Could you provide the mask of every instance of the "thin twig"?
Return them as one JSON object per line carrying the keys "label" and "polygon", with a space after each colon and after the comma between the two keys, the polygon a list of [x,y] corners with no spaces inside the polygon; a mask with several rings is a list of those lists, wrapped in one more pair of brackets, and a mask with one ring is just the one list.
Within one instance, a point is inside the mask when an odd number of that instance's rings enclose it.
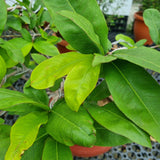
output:
{"label": "thin twig", "polygon": [[7,11],[12,11],[14,9],[22,9],[22,6],[18,5],[16,6],[15,6],[7,8]]}
{"label": "thin twig", "polygon": [[149,47],[152,48],[156,48],[160,47],[160,45],[156,45],[156,46]]}

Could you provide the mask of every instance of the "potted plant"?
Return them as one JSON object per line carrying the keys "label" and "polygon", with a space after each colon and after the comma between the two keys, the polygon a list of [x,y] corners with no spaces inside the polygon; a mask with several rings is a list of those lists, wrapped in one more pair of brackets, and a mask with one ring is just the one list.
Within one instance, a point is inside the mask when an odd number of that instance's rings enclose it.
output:
{"label": "potted plant", "polygon": [[154,8],[160,10],[159,3],[160,3],[159,0],[155,0],[147,1],[149,0],[144,0],[140,2],[142,5],[140,9],[140,11],[136,12],[134,15],[135,20],[134,23],[134,33],[135,41],[139,41],[141,39],[147,39],[147,42],[144,44],[148,45],[152,45],[153,43],[153,42],[150,36],[148,27],[146,25],[144,22],[143,15],[143,11],[149,8]]}
{"label": "potted plant", "polygon": [[[160,113],[159,109],[160,101],[159,97],[160,91],[160,87],[156,81],[146,72],[144,68],[148,68],[160,73],[160,65],[159,67],[160,56],[159,52],[154,49],[142,46],[144,41],[136,43],[132,40],[122,35],[116,38],[126,47],[112,51],[108,38],[108,29],[104,18],[95,0],[80,1],[54,0],[44,0],[43,3],[48,10],[55,25],[64,38],[76,51],[63,54],[58,54],[41,62],[32,72],[31,76],[24,87],[24,93],[0,88],[0,109],[21,115],[11,128],[3,124],[0,125],[1,137],[0,149],[3,147],[3,157],[5,154],[5,160],[17,159],[32,160],[49,160],[53,159],[68,160],[72,160],[72,154],[70,150],[70,146],[78,145],[87,147],[98,146],[114,146],[134,142],[147,147],[151,147],[150,136],[154,137],[157,141],[160,141],[159,133],[160,125]],[[47,92],[62,77],[65,79],[64,84],[64,94],[59,94],[59,100],[54,105],[48,106],[49,100]],[[109,103],[101,107],[97,105],[98,100],[102,100],[108,96]],[[105,78],[103,82],[97,85],[99,77]],[[86,4],[91,7],[86,8]],[[4,66],[2,62],[0,66]]]}

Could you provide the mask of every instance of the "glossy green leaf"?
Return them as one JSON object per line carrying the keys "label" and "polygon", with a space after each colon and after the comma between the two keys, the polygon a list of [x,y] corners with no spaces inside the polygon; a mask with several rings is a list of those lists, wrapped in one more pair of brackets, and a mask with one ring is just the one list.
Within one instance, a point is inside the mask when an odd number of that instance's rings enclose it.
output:
{"label": "glossy green leaf", "polygon": [[6,65],[4,60],[0,55],[0,83],[1,81],[5,75],[7,70],[6,69]]}
{"label": "glossy green leaf", "polygon": [[0,37],[2,33],[6,23],[7,19],[7,7],[5,3],[5,0],[0,0],[0,7],[1,5],[0,13],[1,17],[0,15]]}
{"label": "glossy green leaf", "polygon": [[[73,46],[73,48],[74,48],[82,53],[87,53],[85,54],[92,53],[98,53],[100,52],[96,45],[92,42],[88,36],[88,32],[84,31],[82,26],[77,26],[77,24],[73,23],[73,21],[59,14],[60,11],[65,10],[73,12],[74,12],[76,16],[77,14],[75,11],[75,7],[76,9],[77,7],[72,6],[72,1],[64,0],[62,0],[59,4],[59,1],[55,0],[53,1],[51,0],[47,1],[45,0],[43,1],[49,12],[56,26],[62,35],[67,41],[67,42]],[[89,26],[93,26],[89,23],[92,23],[93,19],[89,21],[86,20],[89,18],[84,17],[82,18],[83,14],[82,16],[78,16],[81,17],[80,21],[83,19],[85,23],[84,25],[89,24],[87,27],[91,28],[92,31],[93,29]],[[96,1],[94,1],[93,6],[95,6],[99,9],[96,3]],[[86,3],[84,4],[83,2],[83,4],[86,8]],[[78,7],[80,9],[81,8],[80,6]],[[80,15],[82,14],[80,13],[78,14]],[[88,2],[87,4],[89,5]],[[78,33],[80,34],[75,34]],[[107,39],[107,34],[106,37]],[[83,42],[82,40],[83,38]],[[83,11],[84,13],[84,10]],[[94,14],[95,16],[95,13]],[[78,19],[77,20],[78,22]],[[63,27],[64,26],[66,27]],[[107,27],[106,28],[107,30]],[[94,29],[95,31],[95,28]]]}
{"label": "glossy green leaf", "polygon": [[149,29],[150,35],[152,39],[156,44],[160,44],[160,20],[159,22],[160,16],[160,12],[158,10],[151,8],[153,9],[148,9],[144,11],[143,16],[145,24],[147,25]]}
{"label": "glossy green leaf", "polygon": [[92,64],[93,67],[102,63],[108,63],[112,61],[117,59],[117,58],[112,56],[112,55],[103,56],[99,54],[95,54]]}
{"label": "glossy green leaf", "polygon": [[111,95],[110,94],[110,93],[108,89],[107,85],[105,81],[102,82],[97,86],[96,87],[87,98],[88,101],[96,101],[101,100]]}
{"label": "glossy green leaf", "polygon": [[[65,17],[66,19],[67,17],[69,21],[70,20],[85,33],[89,40],[92,41],[93,45],[97,47],[98,48],[99,48],[98,54],[99,52],[103,53],[102,49],[100,45],[99,37],[95,34],[94,29],[91,23],[85,18],[79,14],[75,13],[76,12],[66,11],[60,11],[62,12],[58,12],[58,14]],[[72,32],[73,28],[72,27],[69,31],[68,29],[68,32]],[[88,49],[88,47],[85,48]],[[80,32],[79,34],[81,34]],[[84,39],[83,41],[85,41]]]}
{"label": "glossy green leaf", "polygon": [[36,105],[36,106],[46,110],[49,110],[49,107],[48,106],[41,103],[39,103],[33,99],[28,97],[22,93],[18,92],[19,91],[14,91],[6,89],[4,89],[0,88],[0,108],[1,110],[5,110],[9,111],[13,109],[14,107],[15,106],[21,104],[31,104]]}
{"label": "glossy green leaf", "polygon": [[98,146],[113,146],[113,147],[129,143],[133,142],[132,141],[123,136],[122,136],[118,134],[116,134],[110,131],[97,123],[95,123],[96,135],[96,141],[95,145]]}
{"label": "glossy green leaf", "polygon": [[11,126],[7,125],[2,125],[4,124],[0,125],[0,143],[1,141],[0,146],[0,160],[4,160],[6,158],[4,158],[10,143],[10,132]]}
{"label": "glossy green leaf", "polygon": [[122,50],[118,50],[113,53],[112,55],[120,59],[123,59],[131,62],[146,68],[153,70],[157,72],[160,72],[160,56],[159,51],[156,50],[151,48],[143,47],[138,47],[140,48],[135,48],[127,50],[126,49]]}
{"label": "glossy green leaf", "polygon": [[58,49],[56,48],[57,47],[52,44],[46,41],[36,41],[33,46],[34,46],[35,49],[39,52],[45,55],[52,56],[58,55],[59,53]]}
{"label": "glossy green leaf", "polygon": [[33,112],[25,116],[19,118],[13,126],[12,125],[11,132],[11,142],[5,157],[6,160],[12,160],[10,159],[19,160],[21,159],[21,156],[25,150],[27,150],[34,142],[37,136],[39,128],[41,125],[47,123],[48,117],[46,112]]}
{"label": "glossy green leaf", "polygon": [[34,54],[32,53],[31,55],[34,61],[38,64],[39,64],[45,60],[48,59],[44,56],[36,53]]}
{"label": "glossy green leaf", "polygon": [[69,52],[66,54],[61,54],[53,57],[44,61],[36,67],[33,71],[31,75],[31,86],[38,89],[44,89],[53,86],[56,80],[64,76],[69,73],[72,68],[76,65],[82,61],[86,60],[84,59],[88,59],[93,56],[92,55],[88,55],[82,54],[75,52]]}
{"label": "glossy green leaf", "polygon": [[100,69],[100,65],[95,66],[97,67],[92,67],[92,64],[93,56],[88,57],[85,61],[83,61],[81,62],[74,67],[68,74],[64,84],[64,89],[65,99],[68,105],[72,110],[77,111],[78,111],[79,107],[95,87],[99,77]]}
{"label": "glossy green leaf", "polygon": [[42,160],[72,160],[72,154],[70,148],[64,145],[57,142],[53,139],[49,137],[46,141],[45,144],[43,152]]}
{"label": "glossy green leaf", "polygon": [[14,29],[15,30],[20,31],[22,28],[21,20],[19,18],[15,17],[12,15],[8,15],[7,20],[7,26],[8,26]]}
{"label": "glossy green leaf", "polygon": [[109,130],[115,133],[123,136],[128,138],[134,142],[135,142],[148,147],[151,147],[150,137],[144,131],[139,128],[125,117],[121,111],[113,104],[115,103],[110,103],[102,107],[100,107],[94,104],[89,104],[85,103],[85,106],[86,108],[95,120],[104,127]]}
{"label": "glossy green leaf", "polygon": [[121,41],[119,43],[124,46],[128,48],[132,48],[133,47],[135,43],[134,40],[127,36],[122,34],[118,34],[117,36],[116,34],[116,38],[115,36],[116,41]]}
{"label": "glossy green leaf", "polygon": [[160,93],[160,87],[156,81],[142,68],[131,63],[120,60],[114,63],[110,64],[105,64],[105,78],[107,82],[107,84],[115,102],[120,110],[129,118],[140,127],[150,134],[152,136],[158,141],[160,141],[159,131],[160,129],[160,109],[159,111],[160,99],[159,97]]}
{"label": "glossy green leaf", "polygon": [[63,144],[71,146],[75,144],[77,144],[83,146],[91,146],[95,143],[96,139],[95,134],[95,130],[93,126],[93,121],[91,117],[90,117],[88,113],[85,109],[81,107],[78,112],[75,112],[70,109],[64,101],[65,100],[62,100],[56,104],[53,108],[52,112],[50,113],[48,122],[46,128],[47,132],[57,141]]}

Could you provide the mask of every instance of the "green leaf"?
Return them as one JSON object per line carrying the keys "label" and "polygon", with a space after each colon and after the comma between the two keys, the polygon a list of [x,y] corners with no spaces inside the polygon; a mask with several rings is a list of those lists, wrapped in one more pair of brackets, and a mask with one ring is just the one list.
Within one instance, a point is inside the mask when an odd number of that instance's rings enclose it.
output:
{"label": "green leaf", "polygon": [[127,50],[123,49],[125,50],[119,50],[115,51],[112,55],[120,59],[123,59],[131,62],[146,68],[153,70],[157,72],[160,72],[160,55],[159,51],[156,50],[151,48],[143,47],[138,47],[140,48],[135,48]]}
{"label": "green leaf", "polygon": [[118,34],[118,36],[117,34],[115,38],[117,42],[118,41],[125,41],[123,42],[119,42],[120,44],[128,48],[132,48],[133,47],[135,43],[134,40],[127,36],[122,34]]}
{"label": "green leaf", "polygon": [[39,128],[41,125],[47,123],[48,117],[46,112],[33,112],[25,116],[19,118],[16,122],[12,127],[11,130],[11,142],[5,157],[6,160],[14,159],[15,160],[20,160],[21,158],[21,156],[25,150],[27,150],[34,142],[37,136]]}
{"label": "green leaf", "polygon": [[[86,44],[91,44],[86,41],[85,42],[85,43],[82,47],[82,43],[81,39],[83,39],[84,42],[84,37],[83,35],[79,36],[76,36],[74,33],[68,32],[68,27],[62,27],[68,25],[73,26],[73,24],[65,18],[57,14],[59,11],[64,10],[71,11],[75,13],[77,13],[81,15],[90,21],[91,24],[93,25],[95,33],[99,36],[102,47],[103,46],[105,54],[108,50],[108,44],[107,46],[108,38],[108,30],[106,22],[102,13],[96,1],[94,0],[85,0],[87,1],[79,0],[78,2],[73,0],[67,1],[69,0],[61,0],[61,2],[60,4],[58,0],[45,0],[43,1],[51,16],[51,17],[55,24],[58,29],[62,35],[69,43],[74,48],[78,50],[78,49],[81,45],[82,48],[84,45],[84,49],[80,52],[85,53],[96,53],[98,52],[87,51],[86,48],[87,50]],[[88,7],[86,10],[86,4],[92,7]],[[67,29],[67,33],[66,31]]]}
{"label": "green leaf", "polygon": [[83,146],[91,146],[95,143],[96,139],[95,134],[95,130],[93,126],[93,121],[92,119],[84,108],[81,107],[78,112],[75,112],[70,109],[64,101],[65,100],[61,100],[54,106],[51,113],[50,113],[48,122],[46,128],[47,132],[57,141],[63,144],[71,146],[75,144]]}
{"label": "green leaf", "polygon": [[6,23],[7,19],[7,7],[4,0],[0,0],[0,7],[1,5],[0,13],[1,17],[0,15],[0,37],[2,33]]}
{"label": "green leaf", "polygon": [[72,160],[72,154],[70,148],[64,145],[57,142],[53,139],[49,137],[46,141],[45,144],[43,152],[42,160],[53,160],[51,159],[56,160]]}
{"label": "green leaf", "polygon": [[35,53],[36,54],[32,53],[31,55],[34,61],[38,64],[39,64],[48,58],[45,57],[45,56]]}
{"label": "green leaf", "polygon": [[132,141],[123,136],[122,136],[118,134],[116,134],[110,131],[97,123],[95,123],[96,135],[96,144],[94,145],[99,146],[114,146],[112,147],[122,145],[129,143],[133,142]]}
{"label": "green leaf", "polygon": [[102,63],[108,63],[112,61],[117,59],[117,58],[112,56],[112,55],[103,56],[99,54],[95,54],[92,64],[93,68],[94,67]]}
{"label": "green leaf", "polygon": [[5,75],[7,70],[6,69],[6,65],[4,59],[3,60],[2,56],[0,56],[0,83],[1,81]]}
{"label": "green leaf", "polygon": [[93,56],[91,56],[87,59],[83,61],[82,61],[73,68],[68,74],[64,84],[64,90],[65,98],[66,102],[71,109],[75,111],[78,111],[79,107],[95,87],[99,77],[100,69],[100,65],[95,66],[97,67],[92,67],[92,64]]}
{"label": "green leaf", "polygon": [[111,95],[108,89],[107,85],[105,81],[102,82],[97,86],[96,87],[87,98],[88,101],[96,101],[101,100]]}
{"label": "green leaf", "polygon": [[31,86],[38,89],[44,89],[53,86],[56,80],[64,76],[69,73],[72,68],[77,64],[86,59],[93,56],[94,55],[88,55],[82,54],[75,52],[68,52],[67,54],[63,54],[57,55],[51,58],[44,61],[36,67],[33,71],[31,75]]}
{"label": "green leaf", "polygon": [[23,15],[19,17],[21,18],[20,19],[27,24],[30,24],[30,20],[28,16]]}
{"label": "green leaf", "polygon": [[28,97],[22,93],[18,92],[19,91],[14,91],[6,89],[4,89],[0,88],[0,109],[3,110],[9,111],[15,108],[13,107],[20,104],[31,104],[35,105],[40,108],[47,110],[49,110],[49,107],[48,106],[41,103],[39,103],[31,98]]}
{"label": "green leaf", "polygon": [[49,99],[48,96],[46,92],[46,90],[40,90],[32,88],[30,85],[28,87],[27,85],[30,84],[30,79],[25,85],[23,89],[25,95],[26,95],[31,98],[40,103],[42,103],[46,105],[50,104],[49,103]]}
{"label": "green leaf", "polygon": [[35,49],[39,52],[45,55],[52,56],[58,55],[59,53],[58,49],[52,44],[46,41],[36,41],[33,46],[34,46]]}
{"label": "green leaf", "polygon": [[139,128],[125,117],[120,110],[113,104],[115,103],[110,103],[102,107],[100,107],[94,104],[89,104],[85,103],[85,106],[86,108],[95,120],[101,125],[107,129],[113,132],[128,138],[134,142],[135,142],[148,147],[151,147],[150,137],[144,131]]}
{"label": "green leaf", "polygon": [[19,18],[15,17],[12,15],[8,15],[7,20],[7,26],[8,26],[14,29],[15,30],[20,31],[22,28],[21,20]]}
{"label": "green leaf", "polygon": [[138,42],[136,42],[134,46],[139,47],[143,46],[146,42],[148,40],[144,39],[139,40]]}
{"label": "green leaf", "polygon": [[0,125],[4,123],[4,119],[0,118]]}
{"label": "green leaf", "polygon": [[61,85],[61,82],[64,80],[61,78],[57,80],[56,79],[54,86],[49,89],[53,92],[59,89]]}
{"label": "green leaf", "polygon": [[7,68],[11,68],[19,63],[14,61],[8,56],[8,55],[6,50],[2,48],[0,48],[0,54],[1,56],[4,60]]}
{"label": "green leaf", "polygon": [[150,134],[152,136],[158,141],[160,141],[159,131],[160,129],[160,113],[159,109],[160,101],[159,94],[160,96],[160,87],[156,81],[142,68],[133,64],[123,61],[119,60],[114,63],[110,64],[105,64],[105,78],[107,82],[107,84],[115,102],[120,110],[129,118],[140,127]]}
{"label": "green leaf", "polygon": [[11,126],[7,125],[0,125],[0,143],[1,141],[0,146],[0,159],[3,160],[5,159],[5,155],[9,146],[10,142],[10,132]]}
{"label": "green leaf", "polygon": [[[93,44],[92,44],[93,46],[91,47],[95,46],[95,51],[95,52],[92,51],[91,53],[101,53],[103,54],[103,53],[102,49],[100,45],[99,37],[95,34],[94,29],[91,23],[85,18],[79,14],[75,13],[76,12],[66,11],[62,11],[57,13],[62,16],[63,16],[69,20],[71,20],[74,25],[75,23],[76,29],[78,26],[79,30],[77,28],[77,32],[79,32],[79,34],[84,34],[83,40],[86,44],[87,42],[88,41],[85,41],[85,34],[87,38],[86,39],[90,39],[88,40],[91,41],[90,43],[89,41],[90,45],[92,41]],[[70,29],[68,25],[68,31],[69,33],[72,32],[73,28]],[[88,43],[88,48],[87,46],[85,50],[86,50],[88,49],[89,45]],[[86,53],[88,52],[87,51],[83,52],[81,53]],[[99,50],[96,49],[97,47]],[[87,53],[89,53],[91,52],[89,52]]]}
{"label": "green leaf", "polygon": [[32,37],[30,33],[27,29],[23,28],[22,29],[20,32],[21,33],[23,38],[27,41],[32,42]]}
{"label": "green leaf", "polygon": [[148,9],[144,11],[143,16],[145,24],[148,26],[150,34],[151,37],[154,42],[154,43],[159,44],[160,44],[160,20],[159,22],[160,16],[160,12],[158,10],[151,8],[153,9]]}
{"label": "green leaf", "polygon": [[42,131],[44,127],[41,127],[39,130],[39,132],[37,138],[31,147],[26,151],[24,153],[22,156],[22,159],[20,160],[40,160],[42,157],[44,147],[46,139],[47,139],[48,135],[46,135],[46,133],[41,134]]}

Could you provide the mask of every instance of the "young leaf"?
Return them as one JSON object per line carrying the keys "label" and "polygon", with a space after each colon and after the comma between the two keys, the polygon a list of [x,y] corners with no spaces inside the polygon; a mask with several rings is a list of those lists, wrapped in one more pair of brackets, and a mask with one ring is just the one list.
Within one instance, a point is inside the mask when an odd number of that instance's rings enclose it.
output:
{"label": "young leaf", "polygon": [[21,28],[23,29],[19,32],[21,33],[23,38],[27,41],[32,42],[32,37],[28,30],[24,28]]}
{"label": "young leaf", "polygon": [[64,84],[64,90],[65,98],[66,102],[71,109],[77,112],[80,106],[86,98],[91,92],[95,87],[99,77],[100,69],[100,65],[95,66],[97,67],[92,67],[92,64],[93,56],[91,56],[87,59],[85,60],[76,65],[68,74]]}
{"label": "young leaf", "polygon": [[99,146],[114,146],[112,147],[122,145],[129,143],[133,142],[132,141],[125,137],[118,134],[112,132],[102,126],[97,123],[95,123],[96,135],[96,144],[94,145]]}
{"label": "young leaf", "polygon": [[[107,46],[108,40],[108,30],[106,22],[102,13],[96,1],[94,0],[84,0],[86,1],[80,0],[79,3],[80,5],[77,4],[77,1],[71,0],[70,1],[66,0],[61,0],[61,2],[60,4],[58,0],[45,0],[43,1],[50,14],[52,19],[60,32],[65,39],[70,43],[73,48],[78,49],[72,44],[73,40],[73,39],[77,41],[77,45],[81,43],[81,39],[82,38],[73,36],[73,34],[68,33],[70,32],[65,32],[65,28],[60,26],[62,24],[63,27],[66,23],[64,20],[65,19],[57,14],[57,13],[63,9],[64,10],[66,10],[76,12],[84,17],[90,21],[94,28],[94,30],[99,37],[105,53],[106,53],[108,49],[108,44]],[[92,7],[88,7],[86,10],[86,4]],[[84,45],[84,49],[86,48]]]}
{"label": "young leaf", "polygon": [[51,58],[44,61],[36,67],[33,71],[31,75],[31,86],[38,89],[44,89],[53,86],[56,80],[64,76],[69,73],[72,68],[77,64],[86,59],[89,59],[87,58],[92,56],[93,55],[88,55],[82,54],[75,52],[68,52],[67,54],[63,54],[57,55]]}
{"label": "young leaf", "polygon": [[16,160],[20,160],[21,158],[21,156],[24,152],[26,150],[33,144],[37,136],[39,128],[41,125],[47,123],[48,117],[46,112],[33,112],[25,116],[19,118],[13,126],[12,125],[11,132],[11,142],[5,157],[6,160],[14,159]]}
{"label": "young leaf", "polygon": [[93,121],[91,117],[90,117],[88,113],[85,109],[81,107],[78,112],[75,112],[70,109],[67,105],[64,100],[61,100],[54,106],[51,113],[50,113],[48,122],[46,128],[47,132],[57,141],[63,144],[71,146],[75,144],[81,145],[84,146],[91,146],[95,143],[96,139],[95,134],[95,130],[93,126]]}
{"label": "young leaf", "polygon": [[53,139],[49,137],[46,141],[45,144],[43,152],[42,160],[52,160],[50,159],[57,160],[72,160],[72,154],[70,148],[64,145],[57,142]]}
{"label": "young leaf", "polygon": [[160,44],[160,20],[159,22],[160,16],[160,12],[158,10],[151,8],[153,9],[148,9],[144,11],[143,16],[145,24],[147,25],[149,29],[150,35],[152,39],[156,44]]}
{"label": "young leaf", "polygon": [[45,57],[45,56],[35,53],[36,54],[32,53],[31,55],[34,61],[38,64],[39,64],[48,58]]}
{"label": "young leaf", "polygon": [[10,142],[10,132],[11,126],[7,125],[2,125],[4,124],[0,125],[0,143],[1,141],[0,146],[0,159],[3,160],[5,159],[5,155],[9,146]]}
{"label": "young leaf", "polygon": [[150,137],[144,131],[139,128],[125,117],[120,111],[114,104],[115,103],[110,103],[102,107],[100,107],[94,104],[89,104],[85,103],[85,106],[86,108],[95,120],[101,125],[111,131],[118,134],[128,138],[134,142],[144,145],[148,147],[151,147]]}
{"label": "young leaf", "polygon": [[5,110],[10,111],[10,108],[12,111],[12,107],[13,109],[16,105],[25,104],[31,104],[36,105],[36,106],[46,110],[49,110],[49,107],[48,106],[41,103],[39,103],[31,98],[28,97],[22,93],[18,92],[19,91],[14,91],[6,89],[4,89],[0,88],[0,108],[1,110]]}
{"label": "young leaf", "polygon": [[0,55],[0,83],[1,81],[5,75],[7,70],[6,69],[6,65],[4,60]]}
{"label": "young leaf", "polygon": [[[127,36],[122,34],[118,34],[118,36],[117,34],[115,38],[117,42],[118,41],[121,41],[119,43],[124,46],[128,48],[132,48],[133,47],[135,43],[134,40]],[[121,42],[122,41],[124,42]]]}
{"label": "young leaf", "polygon": [[[81,29],[82,30],[76,31],[80,34],[78,35],[84,35],[83,40],[83,41],[88,44],[88,46],[85,50],[86,50],[85,52],[81,52],[83,53],[87,53],[87,52],[87,48],[88,50],[89,48],[91,43],[92,45],[91,47],[93,47],[94,45],[95,51],[94,53],[103,53],[102,49],[100,45],[99,37],[95,34],[94,29],[92,25],[87,19],[80,15],[74,12],[68,11],[62,11],[57,13],[62,16],[63,16],[69,20],[71,20],[74,25],[75,23],[75,31],[77,27]],[[74,29],[72,28],[70,29],[68,25],[68,32],[73,32]],[[87,40],[92,42],[89,42],[90,44],[87,43],[87,41],[85,41],[88,39],[90,40]],[[88,51],[88,53],[92,53],[94,52],[90,52]],[[85,35],[86,35],[86,40],[85,39]]]}
{"label": "young leaf", "polygon": [[112,96],[119,109],[129,118],[140,127],[150,134],[152,136],[158,141],[160,141],[159,131],[160,129],[160,114],[159,110],[160,98],[159,99],[160,91],[160,87],[156,81],[142,68],[131,63],[124,61],[120,60],[115,62],[105,64],[105,71],[104,69],[105,77],[106,81]]}
{"label": "young leaf", "polygon": [[117,59],[117,58],[111,55],[103,56],[99,54],[95,54],[92,64],[93,67],[95,67],[95,66],[100,64],[103,63],[108,63],[112,61]]}
{"label": "young leaf", "polygon": [[0,7],[1,5],[0,13],[1,17],[0,15],[0,37],[2,33],[6,23],[7,19],[7,7],[4,0],[0,0]]}
{"label": "young leaf", "polygon": [[36,41],[33,46],[34,46],[35,49],[39,52],[45,55],[52,56],[58,55],[59,53],[58,49],[52,44],[46,41]]}
{"label": "young leaf", "polygon": [[142,39],[140,40],[137,42],[136,42],[134,46],[139,47],[143,46],[147,41],[146,39]]}
{"label": "young leaf", "polygon": [[160,72],[160,56],[159,51],[156,51],[155,49],[144,47],[137,47],[139,48],[135,48],[126,50],[125,49],[123,50],[119,50],[115,51],[112,55],[120,59],[123,59],[131,62],[146,68],[153,70],[157,72]]}

